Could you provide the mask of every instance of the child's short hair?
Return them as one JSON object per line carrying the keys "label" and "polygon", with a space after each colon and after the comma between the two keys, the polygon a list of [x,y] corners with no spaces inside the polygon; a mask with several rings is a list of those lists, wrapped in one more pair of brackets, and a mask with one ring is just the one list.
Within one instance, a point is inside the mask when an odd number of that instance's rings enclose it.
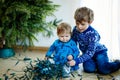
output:
{"label": "child's short hair", "polygon": [[94,19],[94,15],[93,10],[92,10],[89,8],[85,7],[81,7],[81,8],[76,9],[74,16],[74,18],[76,21],[81,23],[81,21],[87,21],[89,23],[93,21]]}
{"label": "child's short hair", "polygon": [[57,26],[57,35],[58,35],[62,33],[66,32],[70,34],[71,34],[71,26],[67,23],[63,22]]}

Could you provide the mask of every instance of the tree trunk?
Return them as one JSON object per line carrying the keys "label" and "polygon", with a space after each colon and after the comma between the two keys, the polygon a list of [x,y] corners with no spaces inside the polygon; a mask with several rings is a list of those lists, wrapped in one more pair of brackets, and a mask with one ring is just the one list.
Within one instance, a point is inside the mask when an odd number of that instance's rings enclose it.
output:
{"label": "tree trunk", "polygon": [[3,48],[4,44],[3,45],[4,42],[4,38],[2,37],[0,37],[0,48]]}

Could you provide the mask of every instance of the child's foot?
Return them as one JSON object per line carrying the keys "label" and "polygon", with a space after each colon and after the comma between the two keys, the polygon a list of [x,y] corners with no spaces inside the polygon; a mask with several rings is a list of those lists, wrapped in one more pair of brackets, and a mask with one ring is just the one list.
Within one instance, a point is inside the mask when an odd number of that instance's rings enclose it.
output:
{"label": "child's foot", "polygon": [[120,62],[120,60],[117,59],[113,62]]}
{"label": "child's foot", "polygon": [[70,74],[66,73],[67,74],[63,74],[63,78],[69,78],[70,76]]}
{"label": "child's foot", "polygon": [[119,69],[120,67],[120,60],[116,59],[117,60],[113,61],[119,64]]}
{"label": "child's foot", "polygon": [[70,70],[71,68],[65,65],[63,68],[63,78],[67,78],[70,77]]}

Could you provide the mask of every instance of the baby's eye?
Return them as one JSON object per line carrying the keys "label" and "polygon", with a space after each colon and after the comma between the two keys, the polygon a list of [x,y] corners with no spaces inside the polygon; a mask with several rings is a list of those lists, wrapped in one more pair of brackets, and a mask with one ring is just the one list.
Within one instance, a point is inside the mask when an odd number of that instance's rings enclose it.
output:
{"label": "baby's eye", "polygon": [[81,24],[83,26],[86,24]]}
{"label": "baby's eye", "polygon": [[65,36],[60,36],[63,37]]}

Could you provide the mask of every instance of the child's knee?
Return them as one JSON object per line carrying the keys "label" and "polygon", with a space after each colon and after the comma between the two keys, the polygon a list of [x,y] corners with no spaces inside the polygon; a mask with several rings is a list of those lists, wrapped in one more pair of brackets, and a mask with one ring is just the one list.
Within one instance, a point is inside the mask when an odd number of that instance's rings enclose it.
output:
{"label": "child's knee", "polygon": [[96,71],[96,68],[95,67],[91,67],[87,66],[89,67],[84,67],[84,71],[87,72],[92,73]]}
{"label": "child's knee", "polygon": [[84,63],[83,64],[84,71],[87,72],[91,73],[96,71],[96,64],[91,60],[92,61],[88,61]]}

